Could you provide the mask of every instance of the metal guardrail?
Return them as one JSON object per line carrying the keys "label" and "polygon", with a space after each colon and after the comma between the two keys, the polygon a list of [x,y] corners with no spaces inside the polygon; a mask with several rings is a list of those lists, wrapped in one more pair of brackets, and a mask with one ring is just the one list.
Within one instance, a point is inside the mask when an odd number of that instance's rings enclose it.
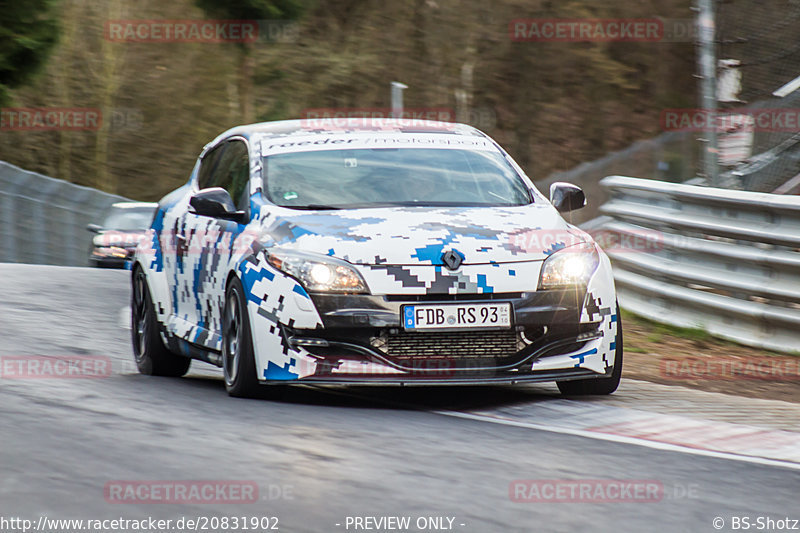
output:
{"label": "metal guardrail", "polygon": [[6,262],[82,266],[88,265],[88,257],[92,234],[86,230],[87,224],[101,222],[112,204],[128,199],[27,171],[0,161],[0,262]]}
{"label": "metal guardrail", "polygon": [[611,175],[600,182],[611,198],[599,210],[604,216],[593,221],[588,229],[611,244],[607,251],[612,260],[621,305],[635,313],[663,323],[704,329],[710,333],[748,345],[786,352],[800,352],[800,198],[761,193],[726,190]]}

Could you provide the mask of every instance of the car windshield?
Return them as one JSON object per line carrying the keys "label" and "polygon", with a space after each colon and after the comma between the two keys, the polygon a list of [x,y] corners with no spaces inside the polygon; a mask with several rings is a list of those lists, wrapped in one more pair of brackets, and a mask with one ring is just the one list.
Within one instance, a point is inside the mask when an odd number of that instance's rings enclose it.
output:
{"label": "car windshield", "polygon": [[103,229],[122,231],[131,231],[144,230],[148,228],[153,219],[155,208],[115,208],[107,217],[103,224]]}
{"label": "car windshield", "polygon": [[279,206],[312,209],[393,206],[509,206],[529,204],[532,200],[530,192],[521,178],[499,152],[478,151],[455,149],[380,149],[326,150],[278,154],[265,157],[265,194],[268,200]]}

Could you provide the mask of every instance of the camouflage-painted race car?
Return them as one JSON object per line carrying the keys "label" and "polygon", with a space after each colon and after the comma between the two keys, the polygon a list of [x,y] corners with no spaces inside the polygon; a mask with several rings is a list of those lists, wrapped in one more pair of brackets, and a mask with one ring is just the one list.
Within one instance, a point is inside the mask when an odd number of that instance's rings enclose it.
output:
{"label": "camouflage-painted race car", "polygon": [[139,370],[146,374],[179,376],[186,373],[193,358],[222,367],[227,391],[234,396],[253,396],[260,384],[485,384],[556,381],[564,394],[609,394],[618,387],[622,365],[622,332],[609,260],[588,234],[565,222],[558,213],[582,207],[586,201],[580,188],[564,183],[553,184],[548,201],[508,154],[487,135],[467,125],[396,119],[338,121],[322,120],[272,122],[232,128],[208,144],[201,153],[187,183],[161,200],[151,228],[139,246],[132,264],[132,313],[133,349]]}

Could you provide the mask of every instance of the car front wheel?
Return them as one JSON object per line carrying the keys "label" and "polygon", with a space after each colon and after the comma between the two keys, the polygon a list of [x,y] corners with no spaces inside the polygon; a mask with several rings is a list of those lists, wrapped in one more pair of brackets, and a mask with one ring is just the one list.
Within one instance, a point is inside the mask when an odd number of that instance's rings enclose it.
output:
{"label": "car front wheel", "polygon": [[222,333],[223,337],[222,357],[225,386],[229,395],[236,397],[252,397],[256,395],[259,386],[256,373],[252,338],[243,288],[239,278],[233,278],[226,291],[225,305],[223,313]]}
{"label": "car front wheel", "polygon": [[618,304],[617,306],[617,329],[614,366],[610,377],[594,378],[570,381],[565,381],[557,382],[557,386],[562,394],[568,396],[599,395],[607,395],[613,393],[618,388],[621,378],[623,363],[623,333],[621,315]]}

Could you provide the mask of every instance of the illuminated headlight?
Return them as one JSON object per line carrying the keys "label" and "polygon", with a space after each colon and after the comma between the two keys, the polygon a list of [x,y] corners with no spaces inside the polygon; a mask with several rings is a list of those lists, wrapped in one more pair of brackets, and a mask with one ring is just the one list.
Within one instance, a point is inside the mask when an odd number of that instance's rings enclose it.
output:
{"label": "illuminated headlight", "polygon": [[93,256],[104,257],[108,257],[123,258],[127,257],[129,252],[124,248],[113,246],[108,247],[101,247],[95,248],[92,252]]}
{"label": "illuminated headlight", "polygon": [[348,263],[339,259],[291,250],[282,250],[268,252],[268,260],[271,265],[300,281],[307,291],[314,292],[356,293],[361,294],[368,293],[367,285],[359,273]]}
{"label": "illuminated headlight", "polygon": [[539,290],[546,289],[570,287],[578,285],[586,285],[599,264],[599,256],[594,243],[581,243],[558,251],[549,256],[544,262],[539,281]]}

